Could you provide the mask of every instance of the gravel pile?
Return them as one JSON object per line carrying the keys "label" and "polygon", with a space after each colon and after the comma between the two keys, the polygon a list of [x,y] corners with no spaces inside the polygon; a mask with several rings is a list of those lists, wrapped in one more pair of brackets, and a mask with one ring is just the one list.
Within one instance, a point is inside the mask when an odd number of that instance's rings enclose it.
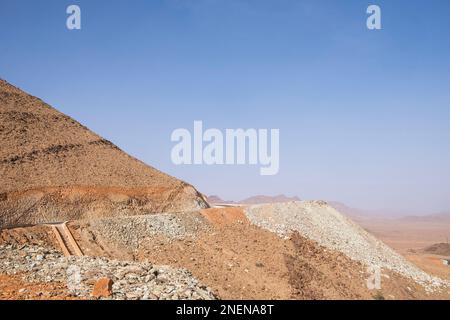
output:
{"label": "gravel pile", "polygon": [[429,275],[410,263],[390,248],[323,201],[301,201],[275,204],[257,205],[246,208],[246,215],[253,224],[273,232],[284,238],[288,238],[293,230],[329,249],[340,251],[352,259],[361,262],[370,267],[389,269],[414,280],[425,287],[429,291],[445,286],[450,286],[447,281]]}
{"label": "gravel pile", "polygon": [[128,300],[149,299],[159,299],[164,300],[171,299],[210,300],[216,298],[210,289],[200,283],[186,269],[177,269],[165,266],[155,266],[148,262],[135,262],[119,261],[96,257],[74,257],[66,258],[56,251],[37,246],[23,246],[19,247],[11,245],[0,246],[0,273],[11,275],[21,274],[26,282],[58,282],[65,283],[72,295],[82,298],[90,298],[95,282],[102,278],[108,278],[113,281],[112,294],[108,299]]}
{"label": "gravel pile", "polygon": [[138,249],[141,243],[146,241],[150,238],[157,236],[162,236],[169,239],[183,239],[187,237],[194,238],[199,231],[208,229],[208,225],[200,214],[193,212],[192,213],[174,214],[156,214],[140,216],[113,218],[94,220],[90,221],[90,228],[95,234],[99,235],[109,243],[118,243],[130,249]]}

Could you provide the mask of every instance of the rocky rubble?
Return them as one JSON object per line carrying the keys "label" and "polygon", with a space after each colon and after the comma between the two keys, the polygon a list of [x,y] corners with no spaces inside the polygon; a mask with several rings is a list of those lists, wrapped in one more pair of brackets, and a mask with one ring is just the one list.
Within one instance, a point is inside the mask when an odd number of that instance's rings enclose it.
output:
{"label": "rocky rubble", "polygon": [[198,232],[208,230],[208,225],[200,214],[193,212],[179,214],[165,213],[140,216],[101,219],[91,221],[90,224],[91,229],[95,234],[99,235],[109,243],[114,243],[122,245],[129,249],[135,249],[139,248],[140,244],[150,238],[156,236],[162,236],[170,240],[178,239],[182,239],[187,237],[194,238]]}
{"label": "rocky rubble", "polygon": [[24,246],[2,245],[0,249],[0,274],[17,275],[22,275],[24,280],[28,282],[58,282],[65,283],[70,293],[74,296],[82,298],[92,298],[92,294],[95,283],[100,279],[105,278],[112,280],[112,294],[108,299],[125,299],[129,300],[148,299],[158,299],[165,300],[169,299],[208,300],[216,298],[210,289],[200,283],[186,269],[177,269],[166,266],[156,266],[148,262],[139,262],[119,261],[96,257],[64,257],[57,251],[37,246],[28,245]]}
{"label": "rocky rubble", "polygon": [[328,249],[340,251],[353,260],[359,261],[372,268],[386,268],[409,278],[424,286],[429,292],[439,288],[450,287],[447,281],[429,275],[410,263],[390,248],[323,201],[302,201],[276,204],[257,205],[246,208],[246,215],[253,224],[273,232],[284,238],[289,238],[293,231],[297,231],[303,236],[315,241]]}

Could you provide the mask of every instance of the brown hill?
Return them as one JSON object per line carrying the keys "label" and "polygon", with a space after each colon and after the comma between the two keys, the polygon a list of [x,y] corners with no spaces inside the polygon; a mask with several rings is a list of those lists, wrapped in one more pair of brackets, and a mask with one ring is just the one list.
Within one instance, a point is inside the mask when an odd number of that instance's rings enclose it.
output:
{"label": "brown hill", "polygon": [[126,154],[110,142],[97,135],[73,119],[59,112],[39,99],[28,94],[0,79],[0,175],[1,179],[0,192],[0,228],[13,225],[106,216],[126,215],[193,210],[207,207],[205,200],[192,186],[163,173]]}
{"label": "brown hill", "polygon": [[223,203],[227,202],[225,201],[218,196],[216,195],[209,195],[211,196],[207,196],[207,199],[208,203],[212,204],[215,203]]}

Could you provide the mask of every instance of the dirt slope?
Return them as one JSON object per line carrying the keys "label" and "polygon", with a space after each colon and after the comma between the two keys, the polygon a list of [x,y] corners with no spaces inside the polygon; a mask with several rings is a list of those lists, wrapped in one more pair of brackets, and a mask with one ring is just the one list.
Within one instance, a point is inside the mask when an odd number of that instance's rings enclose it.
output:
{"label": "dirt slope", "polygon": [[[370,274],[365,264],[350,258],[347,254],[326,247],[298,232],[292,232],[288,238],[280,237],[274,233],[254,225],[248,218],[243,208],[214,208],[195,212],[98,219],[99,220],[73,222],[69,223],[72,233],[85,254],[91,256],[102,256],[112,259],[132,261],[149,261],[155,264],[168,265],[177,268],[186,268],[200,281],[209,287],[222,299],[372,299],[379,296],[389,299],[448,299],[449,293],[445,291],[426,292],[425,288],[412,279],[387,268],[382,268],[382,286],[380,290],[369,290],[365,283]],[[0,242],[19,245],[30,243],[57,248],[48,227],[41,227],[10,229],[0,232]]]}
{"label": "dirt slope", "polygon": [[126,154],[110,142],[97,135],[73,119],[59,112],[39,99],[28,94],[0,79],[0,178],[0,228],[13,225],[84,218],[89,217],[127,215],[190,210],[208,207],[203,198],[192,186],[163,173]]}
{"label": "dirt slope", "polygon": [[260,205],[251,206],[245,209],[248,219],[256,225],[276,233],[281,237],[289,237],[292,232],[297,232],[301,235],[316,242],[330,250],[341,252],[351,259],[377,269],[385,269],[390,270],[423,285],[429,290],[450,286],[447,281],[429,275],[407,261],[399,254],[349,219],[323,201],[303,201],[280,204]]}
{"label": "dirt slope", "polygon": [[[92,257],[104,257],[126,261],[137,261],[188,269],[194,277],[209,287],[222,299],[372,299],[382,297],[386,299],[448,299],[450,292],[444,291],[427,292],[424,287],[409,277],[382,267],[381,290],[369,290],[365,284],[370,274],[365,263],[351,258],[340,250],[334,250],[311,239],[302,231],[293,232],[286,238],[254,225],[248,218],[244,208],[215,208],[200,211],[184,213],[160,214],[70,222],[69,226],[75,238],[85,254]],[[21,249],[26,243],[51,249],[59,249],[48,226],[37,226],[29,228],[19,228],[0,231],[0,244],[9,244]],[[33,275],[25,274],[27,278]]]}

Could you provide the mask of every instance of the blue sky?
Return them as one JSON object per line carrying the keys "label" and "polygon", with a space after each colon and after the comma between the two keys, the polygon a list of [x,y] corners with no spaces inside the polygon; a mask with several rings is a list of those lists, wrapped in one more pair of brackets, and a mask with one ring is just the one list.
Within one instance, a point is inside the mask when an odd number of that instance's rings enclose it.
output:
{"label": "blue sky", "polygon": [[[411,1],[225,0],[42,1],[0,0],[0,77],[39,97],[147,163],[193,184],[204,193],[217,194],[226,199],[238,199],[257,194],[278,194],[297,195],[304,199],[338,200],[355,207],[421,212],[450,211],[450,2],[446,0]],[[177,128],[192,128],[194,120],[202,120],[206,128],[280,128],[280,173],[274,177],[259,176],[259,166],[174,166],[170,159],[172,131]],[[366,9],[370,3],[381,6],[383,31],[369,31],[366,27]],[[82,30],[69,32],[66,27],[66,6],[78,3],[82,12]]]}

